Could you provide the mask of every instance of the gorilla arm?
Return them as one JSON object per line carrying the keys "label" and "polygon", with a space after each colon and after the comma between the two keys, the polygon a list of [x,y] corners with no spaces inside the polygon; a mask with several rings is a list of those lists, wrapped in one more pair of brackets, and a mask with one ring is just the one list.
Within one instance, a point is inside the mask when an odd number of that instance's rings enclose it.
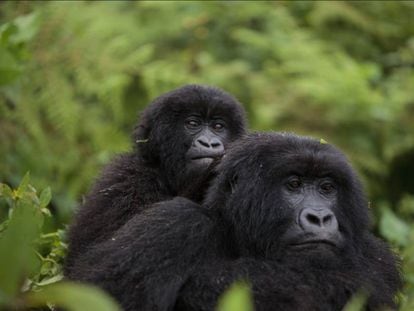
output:
{"label": "gorilla arm", "polygon": [[[368,308],[374,310],[381,306],[395,307],[389,296],[384,297],[383,292],[391,291],[396,285],[394,278],[393,265],[389,264],[390,271],[384,276],[384,261],[393,263],[392,259],[384,255],[383,245],[369,235],[364,238],[364,247],[370,250],[377,249],[374,254],[368,255],[360,252],[357,262],[339,266],[321,262],[320,257],[305,253],[288,253],[282,258],[266,258],[252,254],[240,257],[238,250],[234,248],[237,243],[226,225],[220,222],[211,211],[183,198],[176,198],[170,201],[159,203],[133,218],[121,228],[113,238],[97,245],[78,258],[72,274],[72,279],[92,283],[106,290],[118,300],[125,310],[213,310],[220,295],[234,282],[241,279],[246,280],[251,284],[255,301],[256,310],[334,310],[339,306],[344,306],[348,300],[366,284],[385,284],[378,289],[374,288],[368,303]],[[371,256],[376,258],[374,262]],[[315,265],[310,261],[316,261]]]}
{"label": "gorilla arm", "polygon": [[[337,277],[336,272],[319,271],[321,278],[313,271],[299,271],[294,268],[274,262],[245,257],[234,260],[219,261],[204,265],[198,268],[196,273],[192,273],[179,293],[177,303],[177,310],[183,311],[198,310],[212,310],[216,309],[217,302],[220,296],[236,281],[246,281],[251,287],[256,311],[277,310],[295,311],[300,310],[334,310],[335,305],[344,305],[350,297],[349,293],[345,289],[349,284]],[[329,284],[329,280],[335,282]],[[329,286],[333,283],[337,286]],[[322,278],[325,283],[321,282]]]}
{"label": "gorilla arm", "polygon": [[[354,275],[345,275],[336,271],[325,271],[321,269],[299,271],[294,267],[290,267],[273,262],[244,257],[236,260],[216,263],[212,265],[206,265],[200,268],[189,277],[178,295],[177,310],[183,311],[200,310],[215,310],[219,298],[232,283],[242,280],[247,282],[251,287],[256,311],[279,310],[293,311],[302,310],[322,311],[327,310],[336,310],[336,306],[344,306],[354,294],[361,290],[361,279]],[[385,306],[392,307],[394,302],[386,301],[379,296],[375,300],[371,298],[368,302],[368,310],[375,310]]]}
{"label": "gorilla arm", "polygon": [[175,304],[180,289],[201,259],[206,257],[207,246],[210,235],[211,224],[201,207],[184,198],[177,198],[173,200],[160,203],[129,220],[116,234],[113,238],[96,245],[89,251],[84,253],[77,261],[70,278],[77,280],[92,283],[107,291],[117,299],[125,310],[172,310]]}
{"label": "gorilla arm", "polygon": [[179,196],[189,199],[195,202],[202,202],[205,196],[207,190],[211,182],[217,174],[216,168],[222,158],[215,158],[205,171],[201,173],[199,172],[194,174],[193,178],[189,178],[191,181],[191,183],[187,183],[186,187],[180,191]]}
{"label": "gorilla arm", "polygon": [[93,189],[77,212],[75,219],[68,232],[69,250],[65,265],[65,274],[70,277],[73,263],[80,254],[86,251],[95,244],[108,239],[134,215],[142,211],[150,204],[154,202],[163,201],[173,199],[168,190],[164,185],[163,180],[160,180],[160,174],[156,168],[146,168],[136,156],[137,155],[131,153],[122,155],[112,161],[105,169],[96,183]]}
{"label": "gorilla arm", "polygon": [[[214,310],[220,297],[231,284],[237,281],[247,281],[251,287],[256,311],[277,310],[284,310],[288,311],[305,310],[319,311],[326,310],[336,310],[339,306],[343,306],[356,294],[363,290],[370,295],[366,305],[368,310],[377,310],[384,308],[395,310],[396,306],[391,296],[383,294],[389,292],[396,292],[401,285],[396,277],[394,260],[386,250],[384,243],[369,234],[363,242],[371,252],[369,256],[363,253],[357,268],[353,267],[344,267],[340,269],[336,266],[323,265],[319,266],[309,265],[309,259],[303,254],[297,254],[293,257],[304,256],[296,261],[291,257],[287,260],[264,259],[251,257],[241,257],[236,259],[210,258],[188,277],[178,296],[177,305],[179,311],[202,310]],[[371,257],[374,253],[378,256],[375,260]]]}

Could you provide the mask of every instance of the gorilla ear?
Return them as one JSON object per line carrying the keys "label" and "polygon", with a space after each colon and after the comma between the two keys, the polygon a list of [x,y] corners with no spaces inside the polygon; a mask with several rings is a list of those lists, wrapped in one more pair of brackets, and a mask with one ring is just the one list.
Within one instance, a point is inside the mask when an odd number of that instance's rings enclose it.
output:
{"label": "gorilla ear", "polygon": [[133,135],[134,144],[139,145],[140,143],[147,142],[149,138],[151,131],[152,125],[151,127],[151,122],[149,118],[147,113],[144,112],[139,122],[136,126],[134,130]]}
{"label": "gorilla ear", "polygon": [[147,142],[150,134],[150,129],[144,125],[142,123],[135,128],[133,138],[134,138],[134,142],[135,144],[139,144],[145,142]]}

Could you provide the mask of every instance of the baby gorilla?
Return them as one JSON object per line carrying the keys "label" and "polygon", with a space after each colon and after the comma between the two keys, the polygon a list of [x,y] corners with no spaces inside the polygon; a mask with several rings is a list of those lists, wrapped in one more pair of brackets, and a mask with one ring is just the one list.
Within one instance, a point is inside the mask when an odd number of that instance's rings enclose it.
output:
{"label": "baby gorilla", "polygon": [[187,85],[163,95],[153,101],[143,113],[133,135],[135,148],[132,152],[121,155],[107,166],[76,215],[75,220],[69,231],[69,251],[66,259],[65,272],[66,276],[71,277],[71,268],[79,254],[87,250],[93,245],[111,238],[119,228],[135,215],[157,202],[171,199],[179,195],[197,201],[201,200],[212,176],[210,168],[224,155],[227,144],[245,133],[245,117],[243,108],[235,98],[219,89],[200,85]]}
{"label": "baby gorilla", "polygon": [[80,258],[73,274],[75,279],[93,283],[106,290],[118,300],[125,310],[214,310],[219,296],[233,282],[240,279],[248,280],[252,287],[256,310],[341,310],[352,296],[360,291],[367,293],[367,310],[377,310],[382,307],[396,308],[394,298],[401,285],[396,259],[387,246],[370,232],[367,202],[358,178],[342,153],[331,145],[291,134],[257,133],[239,140],[231,147],[218,167],[218,175],[208,192],[204,207],[183,198],[160,203],[133,218],[118,231],[114,239],[100,244]]}

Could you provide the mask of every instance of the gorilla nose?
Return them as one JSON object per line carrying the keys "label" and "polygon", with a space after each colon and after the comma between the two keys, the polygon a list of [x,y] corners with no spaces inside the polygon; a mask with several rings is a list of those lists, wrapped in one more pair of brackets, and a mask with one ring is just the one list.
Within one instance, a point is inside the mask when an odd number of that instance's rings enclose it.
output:
{"label": "gorilla nose", "polygon": [[326,210],[318,210],[311,208],[305,208],[301,213],[299,218],[299,222],[301,226],[304,230],[308,232],[321,233],[326,233],[331,234],[337,232],[338,228],[338,224],[337,220],[335,216],[332,211]]}
{"label": "gorilla nose", "polygon": [[209,139],[206,137],[199,137],[196,141],[196,145],[202,149],[207,149],[211,150],[211,149],[218,152],[224,151],[224,147],[220,140],[215,138],[211,139]]}

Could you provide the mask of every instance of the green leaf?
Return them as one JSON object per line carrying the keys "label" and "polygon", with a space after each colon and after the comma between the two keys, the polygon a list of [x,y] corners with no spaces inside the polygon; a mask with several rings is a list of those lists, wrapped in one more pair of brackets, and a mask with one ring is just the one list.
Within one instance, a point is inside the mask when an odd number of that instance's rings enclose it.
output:
{"label": "green leaf", "polygon": [[3,196],[1,197],[8,198],[12,198],[12,193],[13,193],[11,188],[6,184],[0,183],[0,197]]}
{"label": "green leaf", "polygon": [[29,185],[30,179],[30,174],[28,171],[23,178],[20,184],[17,189],[16,194],[16,196],[20,198],[24,196],[23,195],[27,190]]}
{"label": "green leaf", "polygon": [[0,27],[0,42],[5,46],[7,46],[9,39],[12,35],[18,32],[18,27],[12,23],[7,23],[1,26]]}
{"label": "green leaf", "polygon": [[39,27],[39,23],[38,14],[34,13],[33,13],[17,17],[12,23],[17,26],[18,32],[11,36],[10,41],[15,44],[24,43],[28,42],[35,36],[37,32]]}
{"label": "green leaf", "polygon": [[48,187],[41,192],[40,197],[40,208],[42,209],[46,207],[50,202],[52,197],[51,193],[51,189],[52,188]]}
{"label": "green leaf", "polygon": [[217,310],[220,311],[253,311],[254,309],[252,296],[250,287],[247,283],[242,281],[237,281],[219,298]]}
{"label": "green leaf", "polygon": [[40,225],[44,217],[25,200],[19,200],[6,229],[0,236],[0,292],[4,299],[12,299],[18,292],[22,281],[36,269],[39,263],[34,251],[33,246],[34,240],[38,238],[40,234]]}
{"label": "green leaf", "polygon": [[366,293],[362,292],[359,292],[353,296],[347,303],[344,308],[343,311],[360,311],[365,310],[364,306],[365,306],[367,300],[367,296]]}
{"label": "green leaf", "polygon": [[49,209],[47,208],[42,208],[41,211],[45,216],[52,217],[52,215]]}
{"label": "green leaf", "polygon": [[61,274],[57,274],[52,277],[48,278],[46,278],[40,282],[35,285],[41,286],[44,286],[52,284],[62,280],[65,277]]}
{"label": "green leaf", "polygon": [[0,86],[8,84],[13,82],[19,77],[22,72],[22,69],[14,57],[9,51],[4,48],[0,46]]}
{"label": "green leaf", "polygon": [[69,311],[82,311],[86,310],[91,311],[119,311],[120,309],[115,300],[99,289],[94,287],[78,283],[62,282],[60,283],[54,284],[44,287],[41,291],[29,293],[25,296],[28,306],[34,308],[44,306],[47,304],[52,304],[66,309]]}
{"label": "green leaf", "polygon": [[387,207],[382,207],[382,213],[381,218],[379,224],[379,229],[381,233],[386,239],[399,245],[403,246],[407,245],[410,231],[410,226],[401,219],[397,217],[393,211]]}
{"label": "green leaf", "polygon": [[325,140],[321,138],[320,140],[320,144],[327,144],[329,143]]}

